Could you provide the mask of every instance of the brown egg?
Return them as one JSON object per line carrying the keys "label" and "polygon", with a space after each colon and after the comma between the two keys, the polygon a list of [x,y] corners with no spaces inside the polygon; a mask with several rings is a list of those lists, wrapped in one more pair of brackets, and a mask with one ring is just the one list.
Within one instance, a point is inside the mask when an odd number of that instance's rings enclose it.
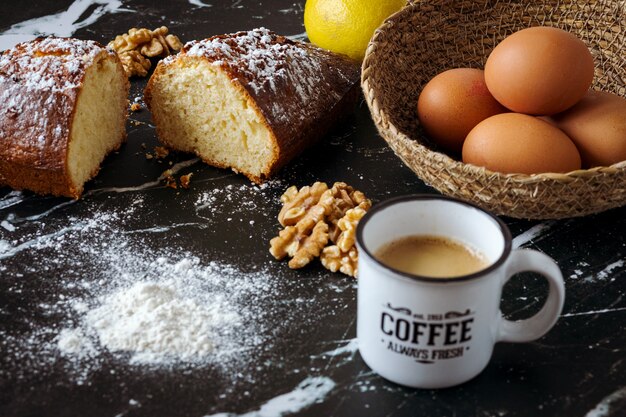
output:
{"label": "brown egg", "polygon": [[562,113],[552,116],[554,123],[569,136],[576,145],[581,155],[583,167],[608,166],[626,160],[626,99],[610,93],[590,90],[584,98],[573,107]]}
{"label": "brown egg", "polygon": [[436,76],[426,84],[419,97],[417,107],[418,118],[427,135],[436,143],[446,150],[457,153],[461,152],[463,141],[471,129],[483,120],[493,115],[508,111],[491,96],[484,81],[484,73],[481,69],[461,68],[446,71]]}
{"label": "brown egg", "polygon": [[582,98],[590,87],[594,74],[594,65],[593,58],[585,43],[574,35],[557,28],[547,27],[533,27],[516,32],[506,38],[495,47],[485,63],[485,80],[489,90],[500,103],[515,112],[537,115],[550,115],[563,111],[572,106]]}
{"label": "brown egg", "polygon": [[503,173],[518,173],[529,174],[553,172],[567,172],[580,169],[581,165],[580,156],[573,142],[562,131],[545,121],[532,116],[516,113],[505,113],[490,117],[477,125],[468,135],[464,143],[462,154],[463,162],[485,167],[490,170]]}

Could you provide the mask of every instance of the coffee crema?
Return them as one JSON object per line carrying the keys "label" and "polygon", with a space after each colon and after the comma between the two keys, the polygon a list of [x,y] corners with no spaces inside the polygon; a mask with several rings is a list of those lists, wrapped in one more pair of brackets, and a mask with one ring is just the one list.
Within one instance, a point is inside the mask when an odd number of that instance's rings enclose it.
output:
{"label": "coffee crema", "polygon": [[447,237],[431,235],[411,235],[394,240],[384,245],[375,252],[374,257],[384,264],[399,271],[415,275],[437,278],[443,278],[463,276],[480,271],[489,265],[488,259],[485,255],[463,243]]}

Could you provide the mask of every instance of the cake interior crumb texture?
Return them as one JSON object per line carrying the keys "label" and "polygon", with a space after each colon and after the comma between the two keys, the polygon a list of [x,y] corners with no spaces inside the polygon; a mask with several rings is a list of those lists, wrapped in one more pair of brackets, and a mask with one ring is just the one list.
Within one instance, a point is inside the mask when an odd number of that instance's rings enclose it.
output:
{"label": "cake interior crumb texture", "polygon": [[236,171],[246,172],[254,177],[261,177],[270,170],[272,164],[277,157],[278,151],[269,129],[264,126],[264,121],[247,93],[217,66],[212,64],[201,58],[188,57],[184,65],[176,63],[164,67],[161,75],[163,82],[158,83],[152,93],[155,102],[160,104],[152,110],[158,113],[155,117],[159,120],[158,131],[161,140],[176,149],[201,155],[210,164],[221,167],[231,167]]}
{"label": "cake interior crumb texture", "polygon": [[97,174],[101,164],[108,153],[119,147],[121,138],[125,137],[125,124],[120,119],[120,106],[124,106],[127,99],[125,89],[121,87],[119,79],[120,75],[115,60],[104,57],[87,69],[81,90],[78,97],[74,116],[71,127],[68,149],[67,168],[74,187],[82,192],[84,183]]}

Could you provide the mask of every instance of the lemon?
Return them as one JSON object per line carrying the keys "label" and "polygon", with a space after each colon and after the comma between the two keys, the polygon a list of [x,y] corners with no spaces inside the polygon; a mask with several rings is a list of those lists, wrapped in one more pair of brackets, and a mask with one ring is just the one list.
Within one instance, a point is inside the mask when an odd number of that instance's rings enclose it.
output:
{"label": "lemon", "polygon": [[309,40],[316,45],[334,52],[344,54],[355,60],[361,61],[364,57],[366,48],[376,28],[389,16],[400,9],[406,4],[406,0],[306,0],[304,12],[304,24]]}

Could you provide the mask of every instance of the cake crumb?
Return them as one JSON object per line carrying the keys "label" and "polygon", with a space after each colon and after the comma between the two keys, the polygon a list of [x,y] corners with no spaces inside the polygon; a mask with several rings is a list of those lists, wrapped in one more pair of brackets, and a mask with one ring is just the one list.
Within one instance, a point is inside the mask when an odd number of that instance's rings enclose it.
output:
{"label": "cake crumb", "polygon": [[136,102],[131,104],[130,109],[132,112],[136,112],[142,109],[142,105]]}
{"label": "cake crumb", "polygon": [[[168,148],[161,146],[156,146],[154,149],[154,154],[148,153],[145,154],[147,160],[155,159],[155,158],[159,161],[157,162],[162,162],[161,160],[165,158],[169,155],[170,152]],[[142,143],[142,147],[146,148],[144,146]],[[172,165],[171,161],[169,165]]]}
{"label": "cake crumb", "polygon": [[155,155],[157,159],[162,159],[168,156],[170,151],[169,150],[168,148],[161,146],[156,146],[154,149]]}
{"label": "cake crumb", "polygon": [[161,176],[162,180],[165,182],[165,186],[173,189],[177,189],[178,187],[175,179],[172,174],[173,174],[171,170],[167,169],[169,170],[164,171]]}
{"label": "cake crumb", "polygon": [[178,186],[174,177],[173,177],[170,176],[165,178],[165,186],[173,189],[178,189]]}
{"label": "cake crumb", "polygon": [[189,188],[190,180],[193,175],[193,173],[191,173],[184,175],[180,176],[179,180],[182,188],[188,189]]}

